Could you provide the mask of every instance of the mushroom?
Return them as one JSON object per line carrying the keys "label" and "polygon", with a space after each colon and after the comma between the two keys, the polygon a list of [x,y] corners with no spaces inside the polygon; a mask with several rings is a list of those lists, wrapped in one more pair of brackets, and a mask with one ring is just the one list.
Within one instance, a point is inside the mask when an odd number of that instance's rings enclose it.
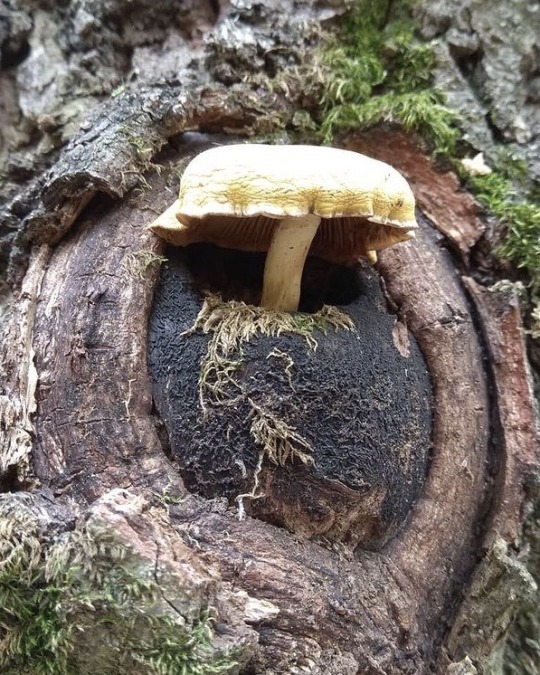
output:
{"label": "mushroom", "polygon": [[297,311],[303,267],[308,253],[332,262],[351,265],[362,255],[374,264],[377,251],[413,237],[416,228],[414,196],[407,182],[399,172],[389,165],[355,152],[335,148],[312,146],[278,146],[244,144],[218,147],[204,151],[191,161],[182,176],[178,200],[150,225],[150,229],[174,245],[185,246],[198,242],[208,242],[223,247],[249,251],[267,251],[261,305],[275,311]]}

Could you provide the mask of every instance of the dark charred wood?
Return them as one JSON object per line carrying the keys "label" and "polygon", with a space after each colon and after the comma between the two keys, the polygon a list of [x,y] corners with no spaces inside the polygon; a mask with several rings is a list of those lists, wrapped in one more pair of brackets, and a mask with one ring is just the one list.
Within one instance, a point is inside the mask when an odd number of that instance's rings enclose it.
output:
{"label": "dark charred wood", "polygon": [[[431,446],[431,393],[426,368],[414,339],[386,309],[376,275],[366,266],[345,272],[358,290],[353,301],[338,308],[353,321],[352,330],[328,326],[325,333],[316,328],[311,335],[312,345],[302,335],[258,336],[229,357],[239,362],[234,382],[227,384],[223,401],[200,401],[200,380],[210,337],[190,330],[202,306],[206,285],[198,288],[185,263],[191,252],[169,250],[156,296],[149,328],[149,361],[157,410],[167,426],[172,451],[188,488],[208,498],[223,496],[233,501],[242,495],[247,512],[306,536],[318,535],[370,548],[379,547],[400,529],[424,483]],[[257,254],[241,254],[227,270],[217,250],[197,252],[200,270],[223,270],[222,284],[210,290],[230,295],[230,288],[249,289],[259,297],[264,263]],[[252,438],[252,424],[262,416],[276,433],[282,425],[308,445],[306,464],[293,454],[281,467],[268,460],[264,446]],[[308,259],[303,294],[317,296],[317,275],[312,274]],[[314,261],[318,271],[325,263]]]}

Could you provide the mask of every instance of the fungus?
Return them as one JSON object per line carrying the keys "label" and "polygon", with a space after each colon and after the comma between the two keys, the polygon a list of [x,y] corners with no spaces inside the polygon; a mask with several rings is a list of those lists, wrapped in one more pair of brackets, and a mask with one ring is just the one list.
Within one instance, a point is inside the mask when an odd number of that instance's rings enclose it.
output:
{"label": "fungus", "polygon": [[203,152],[192,160],[182,176],[178,200],[150,225],[150,229],[174,245],[183,246],[200,242],[247,251],[267,251],[261,305],[275,311],[297,311],[303,267],[308,253],[336,263],[351,264],[364,257],[374,264],[377,251],[413,237],[416,228],[414,195],[404,177],[389,165],[352,151],[318,146],[277,146],[246,144],[217,147]]}

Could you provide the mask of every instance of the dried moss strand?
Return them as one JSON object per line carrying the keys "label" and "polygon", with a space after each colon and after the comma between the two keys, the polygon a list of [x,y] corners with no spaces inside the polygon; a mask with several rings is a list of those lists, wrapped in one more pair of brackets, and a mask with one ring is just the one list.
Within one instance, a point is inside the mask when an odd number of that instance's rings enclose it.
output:
{"label": "dried moss strand", "polygon": [[[329,328],[352,330],[354,325],[351,319],[335,307],[325,306],[315,314],[275,312],[236,301],[225,302],[217,295],[208,295],[191,328],[183,333],[187,335],[200,331],[205,334],[212,334],[206,353],[201,363],[199,382],[199,396],[201,408],[205,414],[209,405],[227,406],[236,405],[247,396],[235,376],[242,366],[242,345],[259,335],[278,336],[284,333],[296,334],[304,338],[309,349],[314,351],[318,345],[313,333],[316,329],[326,334]],[[246,398],[254,417],[250,431],[254,439],[263,449],[264,454],[274,463],[282,464],[292,457],[298,457],[303,463],[311,461],[312,446],[290,426],[257,404],[252,399]],[[289,358],[287,362],[287,375],[292,388],[291,370],[292,364]],[[274,356],[287,357],[286,352],[274,352]]]}
{"label": "dried moss strand", "polygon": [[259,485],[259,477],[262,470],[265,454],[264,450],[259,453],[259,455],[253,478],[253,486],[250,492],[241,494],[236,497],[236,501],[238,505],[238,518],[240,521],[245,519],[244,499],[249,499],[253,500],[263,498],[265,495],[261,492],[257,492]]}
{"label": "dried moss strand", "polygon": [[273,463],[283,466],[294,456],[305,464],[312,463],[313,448],[310,443],[285,422],[255,403],[252,399],[248,399],[254,413],[254,419],[250,428],[250,432],[255,441],[263,448],[266,455]]}

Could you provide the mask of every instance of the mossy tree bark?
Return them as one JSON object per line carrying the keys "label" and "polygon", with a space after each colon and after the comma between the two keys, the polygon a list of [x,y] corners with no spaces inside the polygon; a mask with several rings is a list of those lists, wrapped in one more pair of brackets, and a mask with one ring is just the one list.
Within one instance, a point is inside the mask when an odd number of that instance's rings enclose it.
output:
{"label": "mossy tree bark", "polygon": [[[120,569],[128,558],[133,577],[145,580],[149,569],[158,594],[139,597],[141,615],[158,613],[185,626],[212,612],[204,649],[193,656],[192,672],[209,672],[211,662],[224,673],[495,673],[509,622],[535,586],[522,563],[521,532],[538,463],[531,387],[518,304],[513,295],[486,289],[477,273],[473,255],[485,233],[473,200],[461,191],[452,173],[438,171],[418,142],[390,129],[345,137],[340,144],[395,164],[409,179],[417,196],[422,235],[417,242],[382,253],[377,267],[397,316],[415,336],[427,362],[435,397],[433,452],[427,483],[403,532],[379,552],[350,551],[295,537],[281,529],[251,518],[240,522],[226,505],[188,493],[168,451],[165,435],[153,407],[147,363],[147,327],[164,244],[144,228],[175,199],[179,172],[189,157],[207,146],[256,134],[294,132],[316,104],[317,88],[297,79],[319,45],[321,25],[330,27],[351,3],[284,0],[263,3],[162,2],[88,2],[56,5],[4,3],[5,21],[2,120],[6,122],[3,257],[9,283],[5,287],[0,465],[6,523],[17,511],[42,547],[34,565],[44,564],[63,541],[79,554],[73,573],[78,580],[99,557],[90,543],[105,535]],[[82,603],[64,620],[86,628],[67,643],[67,663],[75,672],[98,673],[115,657],[107,622],[89,626]],[[50,646],[0,654],[7,672],[40,672],[35,664],[52,655]],[[161,672],[149,655],[124,657],[125,672]],[[100,596],[95,614],[103,616],[119,598]],[[134,637],[114,635],[115,644],[135,654]],[[4,531],[4,546],[18,548]],[[77,550],[74,531],[86,542]]]}

